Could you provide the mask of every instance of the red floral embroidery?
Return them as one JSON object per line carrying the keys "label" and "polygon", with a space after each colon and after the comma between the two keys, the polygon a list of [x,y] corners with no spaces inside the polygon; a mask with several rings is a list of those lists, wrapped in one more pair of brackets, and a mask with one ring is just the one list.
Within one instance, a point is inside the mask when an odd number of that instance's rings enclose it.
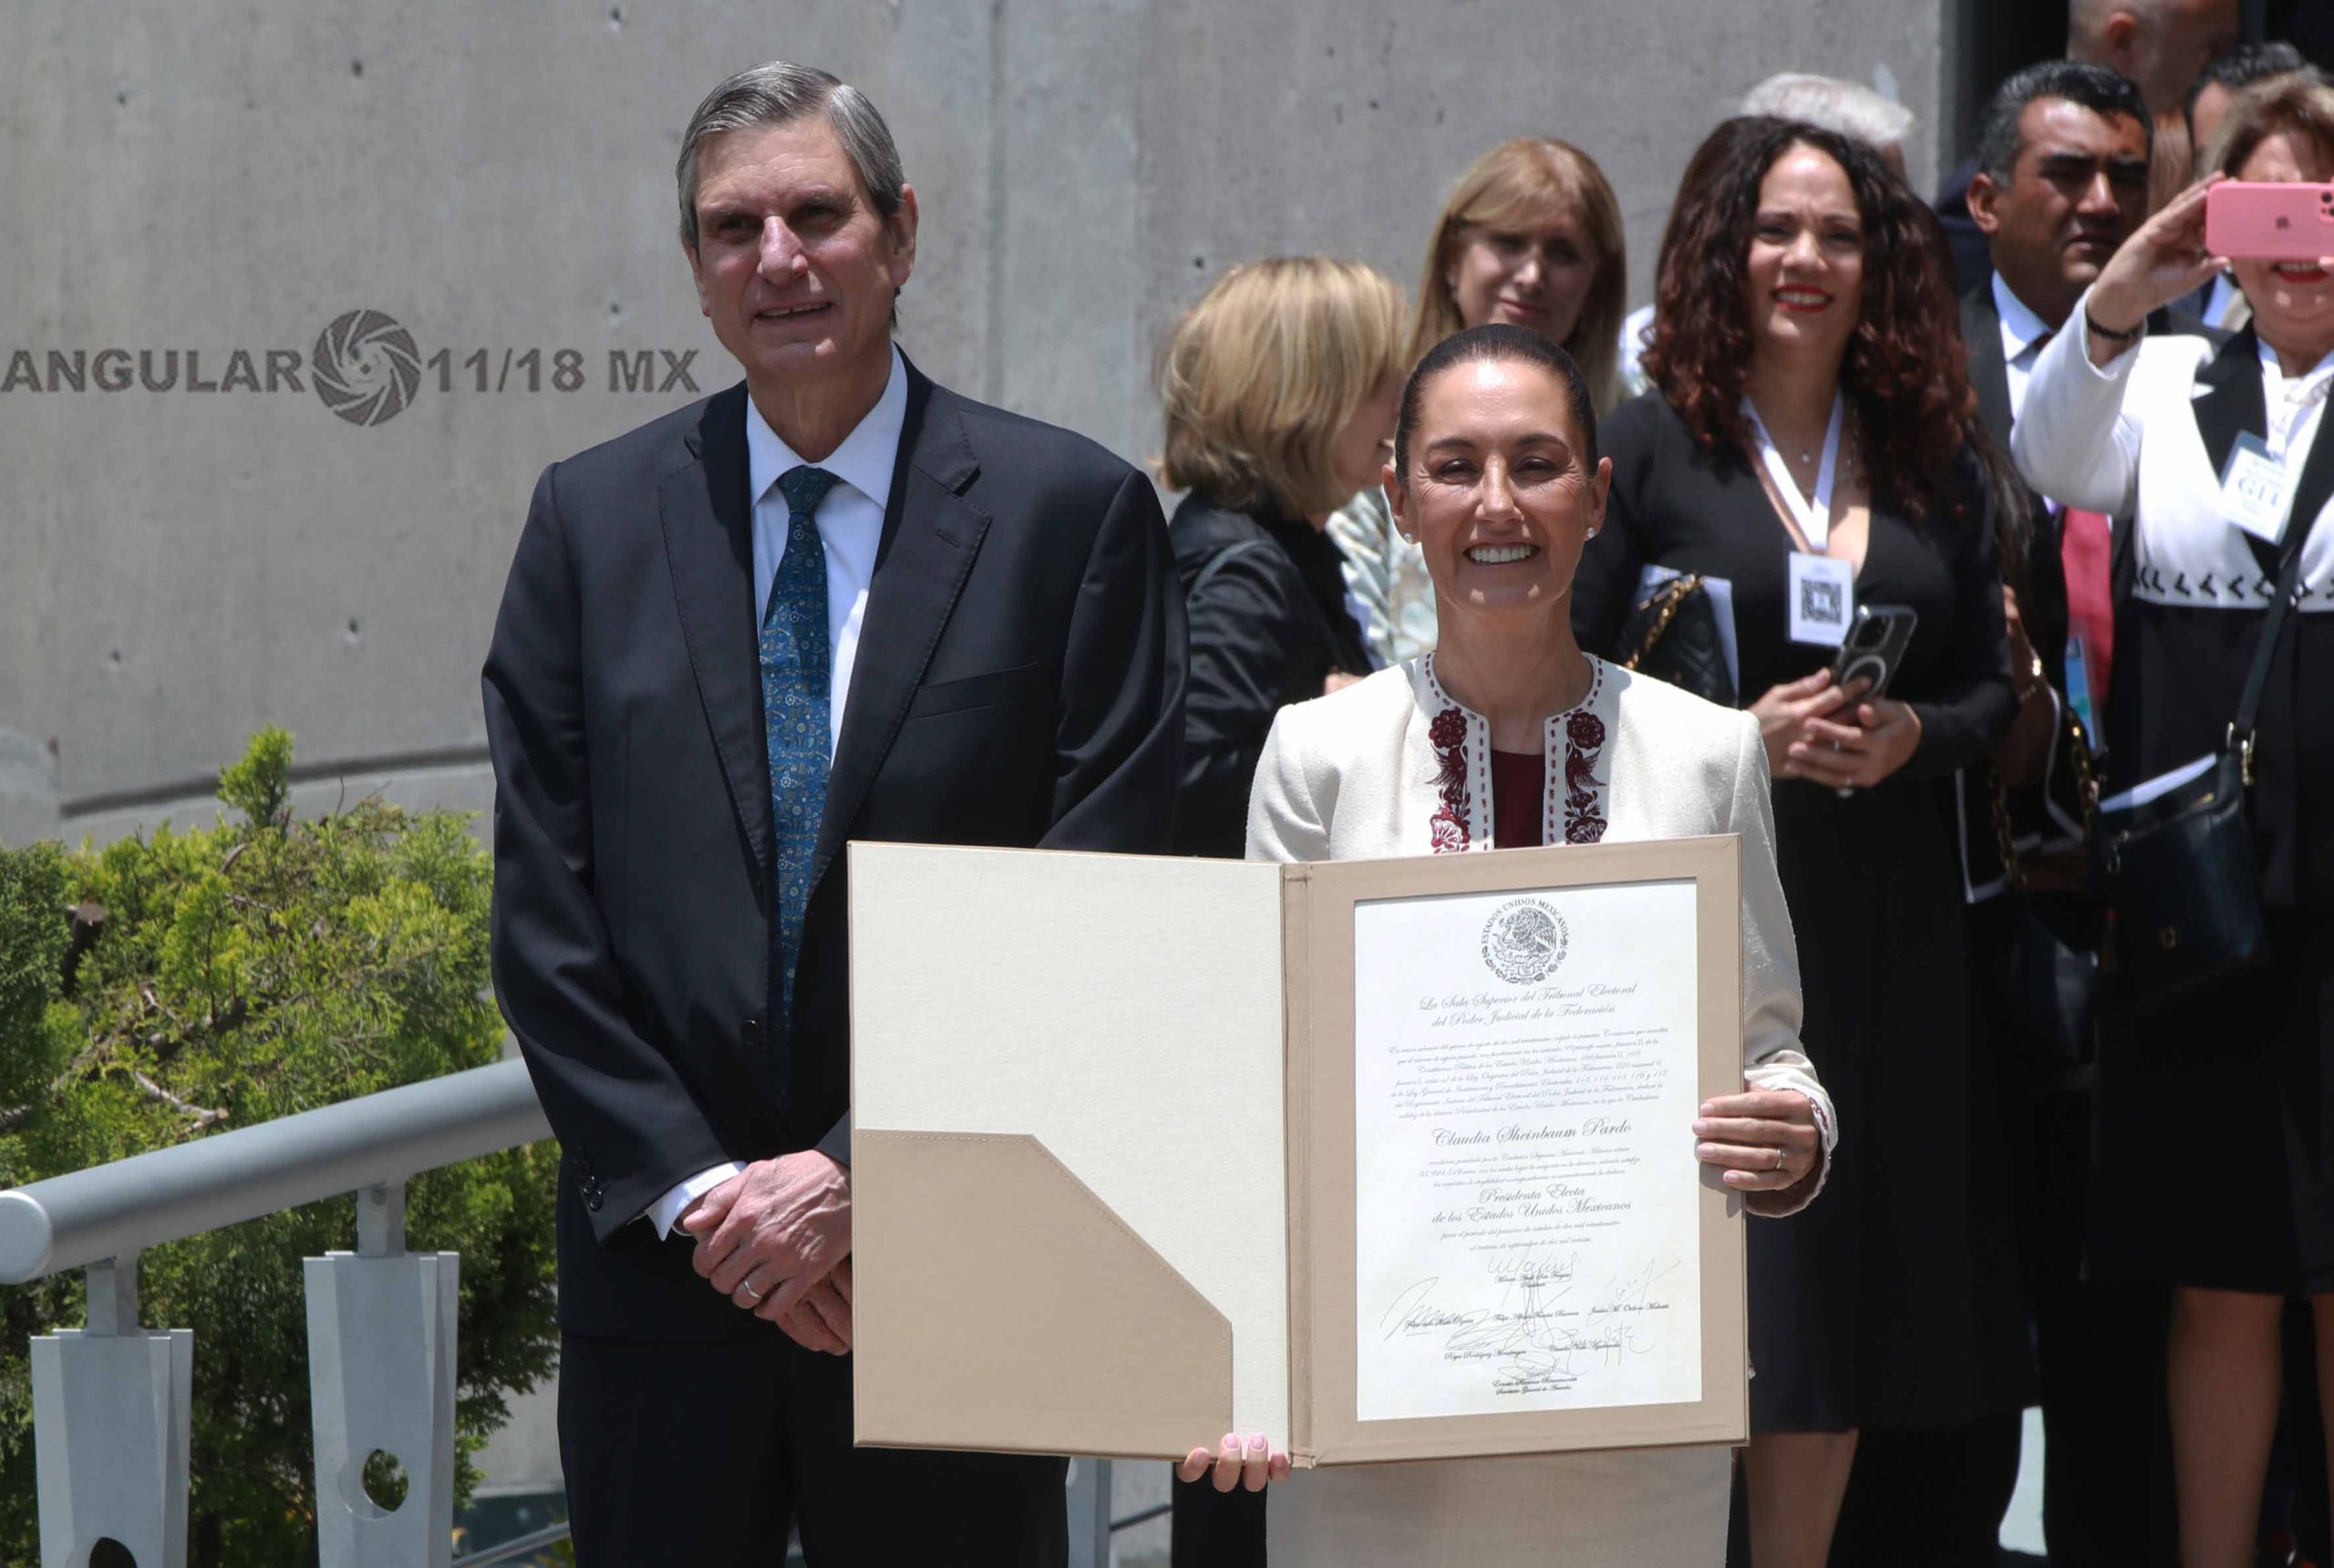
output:
{"label": "red floral embroidery", "polygon": [[[1564,757],[1558,764],[1554,736],[1550,736],[1550,828],[1554,826],[1555,779],[1562,779],[1563,842],[1577,844],[1601,842],[1609,824],[1602,810],[1602,783],[1596,770],[1608,734],[1606,724],[1593,709],[1603,686],[1603,666],[1592,661],[1592,686],[1579,707],[1563,717]],[[1467,823],[1470,803],[1469,719],[1465,710],[1443,698],[1445,705],[1429,725],[1429,738],[1436,754],[1438,805],[1430,819],[1430,846],[1434,853],[1460,852],[1469,849],[1472,838]]]}
{"label": "red floral embroidery", "polygon": [[1602,687],[1602,666],[1592,664],[1592,687],[1579,707],[1565,721],[1566,754],[1564,763],[1565,799],[1565,841],[1574,844],[1600,842],[1609,824],[1601,813],[1596,765],[1607,734],[1603,721],[1590,709]]}
{"label": "red floral embroidery", "polygon": [[1455,706],[1443,708],[1430,724],[1429,738],[1437,754],[1439,765],[1437,782],[1440,804],[1430,819],[1431,851],[1438,854],[1465,851],[1472,841],[1467,823],[1469,802],[1466,715]]}

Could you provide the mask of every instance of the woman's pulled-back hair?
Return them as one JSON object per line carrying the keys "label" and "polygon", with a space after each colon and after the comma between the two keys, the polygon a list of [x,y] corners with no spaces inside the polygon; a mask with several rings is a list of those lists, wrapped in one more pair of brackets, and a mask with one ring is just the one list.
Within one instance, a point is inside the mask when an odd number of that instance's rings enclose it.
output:
{"label": "woman's pulled-back hair", "polygon": [[1841,166],[1854,194],[1862,227],[1864,260],[1859,316],[1841,366],[1840,381],[1875,495],[1917,522],[1953,476],[1976,406],[1967,370],[1943,232],[1927,208],[1869,147],[1812,125],[1747,116],[1719,126],[1689,164],[1658,260],[1656,323],[1642,368],[1708,453],[1748,456],[1755,438],[1741,406],[1753,345],[1747,294],[1747,270],[1761,183],[1775,162],[1793,147],[1812,147]]}
{"label": "woman's pulled-back hair", "polygon": [[1352,498],[1334,467],[1337,440],[1355,411],[1383,382],[1400,373],[1404,304],[1395,284],[1374,268],[1353,262],[1310,256],[1270,259],[1232,267],[1179,321],[1164,345],[1156,379],[1166,427],[1160,477],[1172,488],[1201,491],[1221,505],[1243,511],[1266,509],[1291,520],[1333,511]]}
{"label": "woman's pulled-back hair", "polygon": [[1534,365],[1548,372],[1563,387],[1575,438],[1576,454],[1586,468],[1593,469],[1597,461],[1596,418],[1591,388],[1579,366],[1565,349],[1539,333],[1512,324],[1495,323],[1467,329],[1441,340],[1416,366],[1403,389],[1395,439],[1396,472],[1404,485],[1410,482],[1409,460],[1410,443],[1420,420],[1424,393],[1441,374],[1463,363],[1517,363]]}

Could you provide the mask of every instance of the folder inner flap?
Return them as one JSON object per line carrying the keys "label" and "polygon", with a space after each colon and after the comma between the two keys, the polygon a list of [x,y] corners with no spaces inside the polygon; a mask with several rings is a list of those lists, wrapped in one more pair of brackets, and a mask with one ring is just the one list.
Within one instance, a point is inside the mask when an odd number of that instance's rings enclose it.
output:
{"label": "folder inner flap", "polygon": [[[872,1131],[1026,1135],[1033,1139],[1232,1326],[1232,1426],[1283,1438],[1290,1431],[1280,867],[1243,862],[857,842],[851,846],[854,1138]],[[1064,1440],[1058,1451],[1131,1451],[1120,1446]],[[1221,1431],[1193,1433],[1191,1444],[1213,1443]]]}

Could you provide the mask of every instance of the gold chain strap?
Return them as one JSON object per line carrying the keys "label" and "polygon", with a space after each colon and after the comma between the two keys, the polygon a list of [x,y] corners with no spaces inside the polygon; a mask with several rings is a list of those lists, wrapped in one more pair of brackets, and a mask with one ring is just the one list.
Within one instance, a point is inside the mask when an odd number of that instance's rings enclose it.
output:
{"label": "gold chain strap", "polygon": [[1666,633],[1686,598],[1703,586],[1700,575],[1689,573],[1671,578],[1659,586],[1647,603],[1659,603],[1657,615],[1642,644],[1621,663],[1623,668],[1635,672],[1642,659],[1651,652]]}
{"label": "gold chain strap", "polygon": [[[2092,752],[2081,720],[2069,704],[2064,714],[2071,758],[2078,782],[2079,804],[2086,842],[2091,838],[2095,825],[2097,789]],[[2022,893],[2028,889],[2024,868],[2015,846],[2004,781],[1998,769],[1988,762],[1992,816],[1999,857],[2009,883]]]}

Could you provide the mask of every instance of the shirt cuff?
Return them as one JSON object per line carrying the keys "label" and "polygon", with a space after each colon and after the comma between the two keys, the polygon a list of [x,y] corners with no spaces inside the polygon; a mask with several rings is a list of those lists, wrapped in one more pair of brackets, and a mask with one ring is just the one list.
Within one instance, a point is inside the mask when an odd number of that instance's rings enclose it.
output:
{"label": "shirt cuff", "polygon": [[661,1241],[671,1234],[682,1213],[691,1202],[744,1171],[745,1167],[734,1161],[698,1172],[669,1190],[640,1217],[650,1223]]}

